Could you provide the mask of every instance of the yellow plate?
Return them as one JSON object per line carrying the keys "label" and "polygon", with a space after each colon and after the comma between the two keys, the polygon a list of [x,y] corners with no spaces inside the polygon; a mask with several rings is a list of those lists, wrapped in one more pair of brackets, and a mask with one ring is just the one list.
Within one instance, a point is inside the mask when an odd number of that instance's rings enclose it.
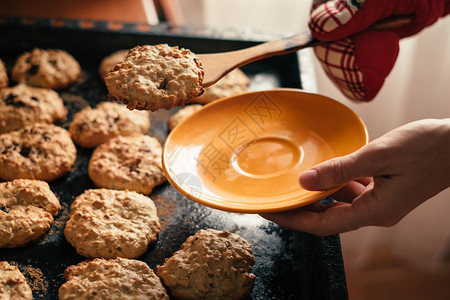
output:
{"label": "yellow plate", "polygon": [[206,206],[226,211],[246,213],[257,213],[287,210],[309,204],[329,195],[336,190],[320,191],[307,191],[299,186],[298,177],[300,173],[325,160],[353,152],[368,142],[367,130],[363,122],[354,112],[344,105],[327,97],[294,89],[277,89],[268,91],[247,93],[222,99],[211,103],[179,124],[168,136],[163,149],[163,169],[170,183],[181,193],[188,198]]}

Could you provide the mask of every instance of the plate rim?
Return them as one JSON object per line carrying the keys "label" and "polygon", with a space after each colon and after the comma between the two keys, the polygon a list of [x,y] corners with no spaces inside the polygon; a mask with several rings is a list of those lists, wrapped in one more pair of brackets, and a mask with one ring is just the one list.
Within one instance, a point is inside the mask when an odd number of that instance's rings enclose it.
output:
{"label": "plate rim", "polygon": [[[341,186],[323,191],[310,191],[312,194],[293,200],[289,199],[289,203],[283,206],[279,206],[271,208],[242,208],[231,206],[217,204],[215,199],[204,199],[197,197],[186,190],[172,178],[169,168],[166,163],[166,151],[172,137],[180,126],[188,120],[200,112],[198,111],[186,118],[171,131],[169,133],[163,145],[162,155],[161,159],[162,163],[162,167],[167,179],[172,186],[185,197],[204,206],[229,212],[240,213],[247,213],[254,214],[286,211],[305,206],[320,200],[329,196],[341,188]],[[316,93],[309,92],[296,88],[276,88],[274,89],[259,91],[251,91],[231,96],[218,99],[205,105],[200,111],[209,106],[217,105],[231,98],[242,97],[240,96],[262,93],[283,91],[314,95],[323,97],[344,107],[358,120],[365,135],[365,140],[361,148],[369,142],[369,137],[367,127],[359,115],[349,107],[342,103],[329,97]]]}

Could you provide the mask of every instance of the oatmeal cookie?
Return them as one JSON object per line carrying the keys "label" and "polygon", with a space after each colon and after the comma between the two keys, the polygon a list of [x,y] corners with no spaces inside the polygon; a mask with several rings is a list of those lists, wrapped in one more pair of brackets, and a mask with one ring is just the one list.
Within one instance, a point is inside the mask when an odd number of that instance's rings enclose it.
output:
{"label": "oatmeal cookie", "polygon": [[104,78],[108,72],[112,71],[117,64],[123,62],[127,56],[129,50],[119,50],[105,57],[101,62],[98,71],[100,76],[104,81]]}
{"label": "oatmeal cookie", "polygon": [[41,238],[50,228],[54,221],[53,217],[56,216],[61,207],[59,201],[46,182],[38,180],[22,179],[19,179],[8,182],[0,182],[0,248],[12,248],[24,246]]}
{"label": "oatmeal cookie", "polygon": [[0,261],[0,299],[13,299],[18,300],[33,299],[32,291],[26,280],[24,276],[20,271],[17,266],[12,265],[5,261]]}
{"label": "oatmeal cookie", "polygon": [[149,110],[154,111],[162,108],[167,110],[177,106],[182,106],[188,103],[194,98],[202,94],[203,92],[202,84],[204,72],[199,61],[190,50],[176,47],[171,47],[165,44],[152,46],[146,45],[133,48],[122,63],[116,65],[114,69],[106,75],[105,82],[111,98],[115,99],[126,104],[129,109]]}
{"label": "oatmeal cookie", "polygon": [[0,135],[0,178],[4,180],[11,180],[20,178],[50,181],[55,179],[70,171],[76,159],[76,148],[72,140],[68,131],[60,127],[50,124],[37,123],[37,124],[27,126],[19,130],[4,133]]}
{"label": "oatmeal cookie", "polygon": [[0,58],[0,88],[7,87],[9,82],[7,72],[3,61]]}
{"label": "oatmeal cookie", "polygon": [[75,114],[73,120],[70,125],[69,130],[72,138],[76,144],[86,148],[92,148],[97,146],[116,136],[127,136],[136,133],[146,134],[150,127],[150,117],[148,111],[130,111],[123,104],[108,102],[102,102],[95,108],[87,107]]}
{"label": "oatmeal cookie", "polygon": [[31,52],[27,52],[19,56],[11,72],[11,80],[17,82],[23,82],[30,86],[55,89],[62,89],[71,85],[79,79],[81,74],[81,67],[74,57],[65,51],[58,49],[52,49],[46,50],[35,48]]}
{"label": "oatmeal cookie", "polygon": [[169,129],[172,130],[180,123],[185,119],[196,112],[200,110],[203,106],[198,104],[194,104],[192,105],[188,105],[179,110],[178,112],[173,115],[169,118]]}
{"label": "oatmeal cookie", "polygon": [[248,77],[239,69],[235,69],[222,78],[215,84],[206,88],[204,94],[191,100],[193,103],[206,104],[218,99],[235,95],[246,92],[248,88],[250,81]]}
{"label": "oatmeal cookie", "polygon": [[97,187],[116,189],[122,190],[126,189],[131,190],[145,194],[150,194],[154,187],[161,184],[167,180],[163,172],[161,159],[162,155],[162,149],[161,145],[156,138],[145,135],[137,134],[125,137],[120,136],[113,138],[97,147],[92,154],[89,165],[88,172],[90,177]]}
{"label": "oatmeal cookie", "polygon": [[130,191],[103,189],[92,189],[86,191],[75,199],[70,208],[70,217],[66,224],[64,234],[68,242],[75,247],[77,252],[81,255],[89,257],[117,258],[115,257],[135,258],[139,257],[146,251],[149,244],[155,241],[161,228],[156,207],[152,199],[144,195]]}
{"label": "oatmeal cookie", "polygon": [[0,89],[0,133],[16,130],[35,123],[60,123],[65,121],[68,112],[66,107],[64,106],[63,101],[56,92],[50,89],[38,88],[30,87],[24,84],[19,84],[13,87]]}
{"label": "oatmeal cookie", "polygon": [[123,258],[109,259],[96,258],[92,260],[82,262],[76,265],[69,266],[64,273],[64,277],[66,281],[59,289],[59,300],[78,299],[132,299],[169,300],[169,297],[165,289],[160,280],[149,266],[144,262],[137,260]]}
{"label": "oatmeal cookie", "polygon": [[164,265],[156,267],[156,272],[169,291],[172,299],[245,299],[254,287],[255,275],[250,271],[255,261],[252,254],[251,245],[243,238],[233,233],[211,229],[197,231],[195,235],[191,236],[182,244],[180,249],[171,257],[165,260]]}

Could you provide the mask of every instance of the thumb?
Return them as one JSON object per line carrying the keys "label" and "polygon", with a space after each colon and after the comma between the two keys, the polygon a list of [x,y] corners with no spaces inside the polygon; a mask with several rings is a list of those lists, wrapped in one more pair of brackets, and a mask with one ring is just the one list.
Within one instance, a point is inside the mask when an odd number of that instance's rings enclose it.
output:
{"label": "thumb", "polygon": [[382,166],[379,160],[374,158],[374,154],[362,148],[358,151],[346,156],[339,157],[323,162],[306,171],[299,176],[299,182],[302,187],[308,190],[316,190],[320,191],[335,188],[341,186],[350,181],[365,177],[372,177],[381,174],[381,170]]}

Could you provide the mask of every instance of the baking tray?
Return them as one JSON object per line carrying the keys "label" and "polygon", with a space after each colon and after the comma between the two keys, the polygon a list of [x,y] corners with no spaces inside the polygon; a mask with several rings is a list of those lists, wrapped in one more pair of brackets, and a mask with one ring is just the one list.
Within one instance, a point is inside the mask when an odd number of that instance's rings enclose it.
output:
{"label": "baking tray", "polygon": [[[253,269],[257,281],[249,299],[348,299],[339,235],[320,237],[283,228],[256,215],[229,213],[202,206],[182,196],[167,182],[154,189],[150,196],[155,201],[163,228],[156,241],[140,259],[153,268],[177,251],[186,238],[201,229],[209,228],[232,231],[251,242],[256,262]],[[9,71],[18,55],[35,47],[65,49],[79,61],[83,71],[82,79],[72,87],[59,92],[69,110],[68,120],[61,126],[67,129],[74,113],[89,105],[93,106],[106,98],[107,90],[96,71],[102,58],[119,49],[128,49],[136,45],[166,43],[172,46],[177,45],[190,49],[195,53],[223,52],[251,46],[263,41],[215,30],[196,27],[173,27],[163,24],[150,28],[143,24],[131,24],[100,22],[81,20],[38,19],[0,16],[0,56],[6,63]],[[67,267],[85,260],[64,238],[63,232],[72,200],[85,190],[96,187],[87,175],[88,164],[92,151],[77,147],[78,155],[72,172],[50,183],[51,188],[61,201],[62,208],[48,234],[35,244],[17,249],[0,249],[0,259],[16,263],[27,278],[32,288],[35,299],[57,299],[58,288],[64,283],[63,273]],[[254,62],[242,68],[251,80],[250,90],[261,90],[279,87],[302,88],[297,54],[291,54]],[[152,127],[148,134],[158,138],[162,144],[168,133],[167,120],[177,109],[163,110],[151,113]]]}

